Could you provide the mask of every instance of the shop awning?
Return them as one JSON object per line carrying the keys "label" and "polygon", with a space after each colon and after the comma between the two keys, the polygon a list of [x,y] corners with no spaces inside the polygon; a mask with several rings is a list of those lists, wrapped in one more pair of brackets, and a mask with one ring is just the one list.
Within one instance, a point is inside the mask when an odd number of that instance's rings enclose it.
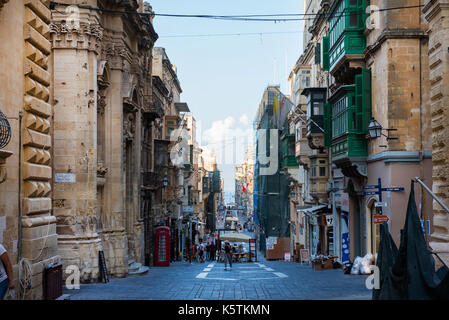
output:
{"label": "shop awning", "polygon": [[227,240],[231,242],[246,242],[251,239],[253,239],[251,237],[245,234],[234,231],[227,231],[229,232],[221,233],[220,236],[219,235],[221,241]]}
{"label": "shop awning", "polygon": [[310,208],[301,210],[302,211],[306,214],[311,215],[316,212],[320,210],[328,207],[328,205],[324,205],[324,204],[322,205],[314,206]]}

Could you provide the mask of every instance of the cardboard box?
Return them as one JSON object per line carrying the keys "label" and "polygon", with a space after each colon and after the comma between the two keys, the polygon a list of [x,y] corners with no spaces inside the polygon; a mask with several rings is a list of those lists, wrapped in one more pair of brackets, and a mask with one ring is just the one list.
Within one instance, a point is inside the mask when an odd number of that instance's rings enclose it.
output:
{"label": "cardboard box", "polygon": [[266,260],[283,260],[285,252],[289,252],[290,250],[290,239],[288,238],[277,238],[277,242],[274,244],[273,249],[267,249],[266,252]]}
{"label": "cardboard box", "polygon": [[323,262],[323,269],[326,270],[333,269],[333,265],[334,261],[333,259],[329,259]]}
{"label": "cardboard box", "polygon": [[323,270],[323,264],[321,259],[317,259],[319,260],[314,260],[312,261],[312,265],[314,270]]}

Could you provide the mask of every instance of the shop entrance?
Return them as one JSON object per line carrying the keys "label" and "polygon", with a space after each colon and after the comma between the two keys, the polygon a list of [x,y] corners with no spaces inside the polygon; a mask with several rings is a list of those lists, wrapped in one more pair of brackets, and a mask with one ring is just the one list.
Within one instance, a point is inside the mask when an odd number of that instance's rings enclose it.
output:
{"label": "shop entrance", "polygon": [[373,217],[378,214],[377,209],[374,205],[375,200],[371,201],[369,207],[368,206],[369,212],[370,221],[371,233],[371,251],[377,262],[377,255],[379,247],[380,241],[380,224],[374,224],[374,219]]}

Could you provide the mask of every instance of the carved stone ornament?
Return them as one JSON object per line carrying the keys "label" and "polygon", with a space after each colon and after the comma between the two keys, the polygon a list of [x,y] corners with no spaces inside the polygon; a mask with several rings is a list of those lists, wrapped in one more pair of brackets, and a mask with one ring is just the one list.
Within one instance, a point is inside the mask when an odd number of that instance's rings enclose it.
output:
{"label": "carved stone ornament", "polygon": [[56,21],[49,24],[53,49],[54,48],[73,48],[89,50],[99,53],[99,49],[103,36],[103,29],[99,24],[95,24],[83,22],[74,24],[63,21]]}
{"label": "carved stone ornament", "polygon": [[103,167],[103,163],[98,163],[97,166],[97,176],[104,177],[105,177],[106,173],[108,172],[108,168]]}
{"label": "carved stone ornament", "polygon": [[130,113],[128,114],[126,114],[124,118],[123,128],[124,132],[124,137],[125,141],[132,141],[134,138],[135,129],[134,126],[134,118],[135,120],[134,114]]}
{"label": "carved stone ornament", "polygon": [[104,114],[105,109],[106,105],[106,97],[102,94],[99,93],[98,95],[97,108],[97,112],[100,114]]}
{"label": "carved stone ornament", "polygon": [[10,0],[0,0],[0,10],[1,12],[2,7]]}

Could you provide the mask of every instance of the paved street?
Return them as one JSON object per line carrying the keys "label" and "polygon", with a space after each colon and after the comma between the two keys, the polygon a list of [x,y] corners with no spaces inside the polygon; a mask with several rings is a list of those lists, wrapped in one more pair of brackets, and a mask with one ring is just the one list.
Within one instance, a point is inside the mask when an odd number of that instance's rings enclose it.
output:
{"label": "paved street", "polygon": [[275,261],[268,261],[259,258],[259,262],[251,263],[234,263],[231,271],[225,271],[223,263],[211,262],[207,263],[195,263],[177,262],[168,267],[153,267],[146,275],[136,276],[120,279],[112,279],[108,284],[82,284],[80,290],[68,290],[64,287],[64,293],[71,295],[71,300],[85,300],[96,299],[101,300],[118,299],[123,300],[127,299],[174,300],[279,300],[318,300],[325,299],[362,300],[371,299],[371,292],[365,288],[365,276],[345,275],[341,269],[335,270],[315,271],[308,265],[302,265],[293,262]]}

